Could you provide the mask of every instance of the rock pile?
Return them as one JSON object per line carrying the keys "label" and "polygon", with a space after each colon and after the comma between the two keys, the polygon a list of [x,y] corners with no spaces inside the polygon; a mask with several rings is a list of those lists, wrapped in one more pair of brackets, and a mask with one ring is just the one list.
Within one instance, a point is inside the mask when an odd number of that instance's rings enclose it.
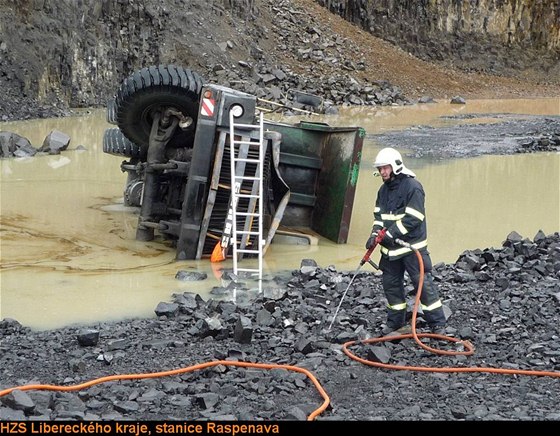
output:
{"label": "rock pile", "polygon": [[[371,272],[359,272],[349,288],[354,272],[338,272],[333,265],[321,268],[311,260],[304,260],[300,269],[269,280],[264,293],[234,302],[227,300],[205,300],[191,293],[176,294],[172,302],[161,302],[156,309],[157,318],[108,323],[91,326],[74,326],[52,331],[32,331],[7,318],[0,323],[0,389],[32,383],[45,383],[69,386],[107,375],[158,372],[217,360],[294,365],[312,371],[330,397],[330,406],[318,419],[363,420],[560,420],[557,403],[560,393],[559,378],[477,373],[438,373],[374,369],[348,358],[341,350],[340,344],[379,335],[386,314],[379,276]],[[353,350],[365,359],[383,357],[399,365],[455,368],[480,367],[553,371],[560,374],[560,233],[546,235],[539,231],[531,241],[512,231],[501,247],[465,251],[454,264],[435,264],[434,277],[440,289],[448,318],[447,335],[472,341],[476,349],[473,356],[444,356],[427,353],[410,340],[384,342],[381,350],[362,343]],[[305,374],[281,369],[240,368],[220,365],[168,377],[109,382],[73,392],[14,391],[0,398],[0,420],[27,419],[114,420],[302,420],[321,405],[322,399]],[[331,331],[328,327],[342,293],[349,289]],[[421,332],[425,325],[420,313],[417,326]],[[242,295],[243,284],[237,281],[238,295]],[[435,347],[453,347],[446,342]]]}

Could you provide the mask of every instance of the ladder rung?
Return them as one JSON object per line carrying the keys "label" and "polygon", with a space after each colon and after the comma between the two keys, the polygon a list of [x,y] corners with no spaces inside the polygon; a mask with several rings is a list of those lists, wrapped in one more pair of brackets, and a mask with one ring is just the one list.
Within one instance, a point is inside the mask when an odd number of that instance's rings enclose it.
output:
{"label": "ladder rung", "polygon": [[233,144],[246,145],[253,145],[258,146],[260,147],[262,145],[260,141],[259,142],[255,141],[239,140],[233,140],[232,142]]}
{"label": "ladder rung", "polygon": [[258,198],[261,196],[254,194],[236,194],[237,197],[246,198]]}
{"label": "ladder rung", "polygon": [[241,268],[236,269],[239,271],[246,272],[252,272],[259,273],[261,272],[257,269]]}
{"label": "ladder rung", "polygon": [[248,158],[234,158],[234,161],[239,162],[249,162],[260,163],[260,159]]}
{"label": "ladder rung", "polygon": [[244,212],[235,212],[235,215],[238,216],[244,216],[255,217],[260,215],[258,213]]}
{"label": "ladder rung", "polygon": [[243,249],[238,249],[235,251],[242,253],[258,253],[261,251],[257,250]]}
{"label": "ladder rung", "polygon": [[258,236],[259,234],[259,232],[255,231],[237,231],[237,234],[248,235],[253,235]]}
{"label": "ladder rung", "polygon": [[250,180],[255,180],[257,181],[262,179],[260,177],[252,176],[237,176],[236,174],[235,178],[237,179]]}

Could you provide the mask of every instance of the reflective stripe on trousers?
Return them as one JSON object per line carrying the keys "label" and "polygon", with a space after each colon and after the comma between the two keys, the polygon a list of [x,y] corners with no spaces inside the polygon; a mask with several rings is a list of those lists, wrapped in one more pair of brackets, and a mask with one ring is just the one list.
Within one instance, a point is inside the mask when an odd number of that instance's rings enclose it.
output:
{"label": "reflective stripe on trousers", "polygon": [[[418,258],[414,252],[401,258],[394,260],[389,260],[386,256],[382,256],[379,266],[383,273],[382,280],[384,292],[388,302],[388,306],[387,310],[388,314],[387,325],[392,328],[397,329],[406,323],[406,298],[404,286],[404,275],[406,270],[411,280],[416,293],[417,291],[420,274]],[[426,250],[420,251],[424,265],[424,281],[422,289],[421,301],[424,317],[429,325],[443,325],[446,321],[438,291],[435,285],[431,274],[432,266],[429,254]]]}

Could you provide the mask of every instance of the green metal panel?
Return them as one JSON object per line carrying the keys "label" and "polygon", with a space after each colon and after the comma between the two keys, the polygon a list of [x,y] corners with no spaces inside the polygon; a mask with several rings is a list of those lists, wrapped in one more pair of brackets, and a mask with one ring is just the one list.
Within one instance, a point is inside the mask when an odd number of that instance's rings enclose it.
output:
{"label": "green metal panel", "polygon": [[[296,125],[269,122],[264,127],[279,132],[282,136],[281,153],[285,155],[280,170],[293,194],[293,201],[288,205],[292,210],[287,219],[300,219],[302,222],[290,222],[291,225],[309,226],[312,230],[337,243],[347,242],[365,130],[360,127],[335,127],[322,123],[301,122]],[[309,216],[311,222],[303,222]],[[302,159],[297,159],[293,155],[299,155]],[[311,202],[314,195],[315,203]]]}
{"label": "green metal panel", "polygon": [[327,132],[321,153],[323,161],[323,166],[319,174],[316,193],[317,201],[313,211],[312,227],[316,232],[337,243],[346,243],[348,236],[356,187],[358,170],[360,162],[364,133],[359,128],[352,130]]}

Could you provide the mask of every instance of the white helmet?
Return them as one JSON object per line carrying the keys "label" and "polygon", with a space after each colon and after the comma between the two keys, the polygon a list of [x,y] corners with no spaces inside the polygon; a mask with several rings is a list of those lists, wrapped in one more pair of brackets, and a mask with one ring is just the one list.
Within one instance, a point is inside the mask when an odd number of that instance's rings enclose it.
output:
{"label": "white helmet", "polygon": [[403,173],[412,177],[416,177],[415,173],[410,170],[404,166],[401,154],[393,148],[387,147],[380,150],[375,159],[374,166],[377,168],[387,165],[391,165],[393,173],[396,175]]}

